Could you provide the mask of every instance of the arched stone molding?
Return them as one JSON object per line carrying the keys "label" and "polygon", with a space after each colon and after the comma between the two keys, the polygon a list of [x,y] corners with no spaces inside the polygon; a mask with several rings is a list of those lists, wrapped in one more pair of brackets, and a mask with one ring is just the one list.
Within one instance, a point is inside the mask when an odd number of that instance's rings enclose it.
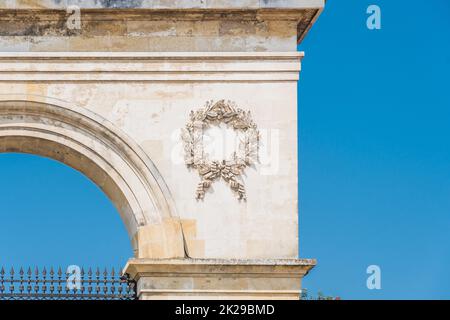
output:
{"label": "arched stone molding", "polygon": [[155,166],[142,149],[129,137],[107,120],[84,108],[59,100],[40,96],[0,95],[0,152],[15,152],[36,154],[59,161],[81,172],[99,186],[111,200],[118,210],[130,236],[136,258],[184,258],[185,254],[182,228],[170,193],[162,177]]}

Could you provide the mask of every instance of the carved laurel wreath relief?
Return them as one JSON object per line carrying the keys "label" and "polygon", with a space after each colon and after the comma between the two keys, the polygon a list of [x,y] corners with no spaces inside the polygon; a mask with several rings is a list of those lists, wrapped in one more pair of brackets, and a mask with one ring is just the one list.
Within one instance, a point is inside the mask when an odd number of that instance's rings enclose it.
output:
{"label": "carved laurel wreath relief", "polygon": [[[185,162],[187,166],[198,170],[201,180],[197,187],[196,194],[196,199],[202,199],[214,180],[222,178],[237,195],[238,199],[242,200],[246,200],[246,192],[242,180],[241,175],[246,167],[256,163],[258,159],[259,135],[256,124],[252,121],[250,111],[245,111],[236,107],[235,103],[229,101],[221,100],[216,102],[208,101],[203,108],[190,112],[190,119],[182,131],[182,139],[184,143],[185,158]],[[239,143],[238,147],[228,159],[216,160],[210,160],[208,155],[204,150],[203,138],[204,134],[204,130],[213,125],[220,125],[220,123],[224,123],[229,127],[239,132]]]}

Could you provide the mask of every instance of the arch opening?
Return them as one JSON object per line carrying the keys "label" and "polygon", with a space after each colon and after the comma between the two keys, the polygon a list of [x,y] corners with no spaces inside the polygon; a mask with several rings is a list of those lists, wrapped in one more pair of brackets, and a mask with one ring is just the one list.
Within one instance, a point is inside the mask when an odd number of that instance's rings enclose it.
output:
{"label": "arch opening", "polygon": [[0,255],[3,267],[8,271],[12,267],[52,267],[60,266],[64,268],[70,265],[93,267],[97,266],[112,267],[119,271],[132,254],[132,248],[123,222],[113,204],[97,185],[81,173],[58,161],[40,156],[21,153],[0,153],[0,201]]}

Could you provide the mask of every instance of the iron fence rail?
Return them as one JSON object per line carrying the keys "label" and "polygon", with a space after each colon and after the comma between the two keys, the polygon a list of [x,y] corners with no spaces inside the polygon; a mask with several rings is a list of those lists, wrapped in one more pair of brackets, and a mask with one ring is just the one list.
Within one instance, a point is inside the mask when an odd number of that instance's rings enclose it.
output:
{"label": "iron fence rail", "polygon": [[75,272],[63,272],[60,267],[55,271],[52,267],[48,272],[45,267],[40,270],[36,267],[33,272],[29,267],[26,272],[22,267],[17,274],[13,267],[6,273],[3,267],[0,270],[0,300],[136,300],[136,283],[125,274],[116,273],[113,267],[109,273],[106,268],[102,273],[98,267],[94,272],[90,267],[86,273],[83,268]]}

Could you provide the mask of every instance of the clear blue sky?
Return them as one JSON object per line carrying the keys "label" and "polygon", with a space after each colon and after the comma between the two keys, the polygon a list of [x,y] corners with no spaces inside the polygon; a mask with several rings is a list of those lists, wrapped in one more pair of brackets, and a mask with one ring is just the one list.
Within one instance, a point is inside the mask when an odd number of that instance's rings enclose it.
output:
{"label": "clear blue sky", "polygon": [[[322,290],[325,294],[338,295],[344,298],[450,298],[450,10],[450,1],[358,0],[335,1],[330,0],[318,21],[299,48],[306,52],[299,86],[300,256],[318,258],[318,265],[304,281],[304,286],[313,291]],[[380,265],[382,272],[382,289],[378,291],[366,289],[366,267],[372,264]],[[371,4],[379,4],[382,15],[382,29],[373,31],[366,28],[366,8]]]}
{"label": "clear blue sky", "polygon": [[[400,298],[450,298],[450,139],[450,2],[443,0],[427,1],[359,0],[331,1],[299,49],[306,52],[299,88],[300,256],[318,259],[318,265],[303,282],[312,293],[320,290],[329,295],[338,295],[345,299]],[[0,158],[0,265],[48,265],[123,266],[132,253],[127,234],[118,214],[110,202],[97,187],[78,172],[54,161],[30,155],[2,154]],[[378,4],[382,11],[382,30],[372,32],[366,28],[366,9],[369,4]],[[374,292],[366,288],[366,267],[372,264],[380,265],[382,272],[382,289]]]}

